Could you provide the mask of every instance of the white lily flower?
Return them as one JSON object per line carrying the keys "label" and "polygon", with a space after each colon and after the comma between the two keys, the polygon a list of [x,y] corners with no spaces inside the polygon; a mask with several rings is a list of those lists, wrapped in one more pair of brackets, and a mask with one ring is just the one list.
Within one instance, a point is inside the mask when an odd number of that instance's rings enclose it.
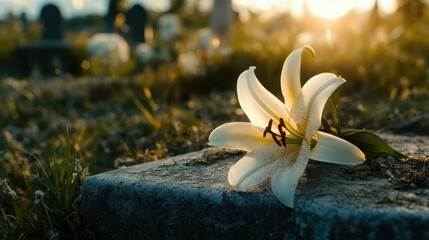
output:
{"label": "white lily flower", "polygon": [[281,88],[284,99],[284,103],[263,87],[254,74],[255,67],[251,67],[239,76],[237,86],[238,97],[240,105],[250,120],[250,123],[242,122],[226,123],[213,130],[209,138],[209,145],[250,151],[229,169],[228,180],[231,185],[239,191],[250,188],[260,183],[271,175],[271,188],[275,196],[284,204],[289,207],[294,207],[294,195],[297,184],[307,165],[309,158],[324,162],[348,165],[362,164],[365,159],[363,152],[354,145],[338,137],[319,131],[323,109],[330,96],[345,80],[331,73],[321,73],[308,80],[301,89],[300,76],[301,55],[303,50],[309,50],[314,56],[314,50],[308,45],[291,53],[284,63],[281,76]]}

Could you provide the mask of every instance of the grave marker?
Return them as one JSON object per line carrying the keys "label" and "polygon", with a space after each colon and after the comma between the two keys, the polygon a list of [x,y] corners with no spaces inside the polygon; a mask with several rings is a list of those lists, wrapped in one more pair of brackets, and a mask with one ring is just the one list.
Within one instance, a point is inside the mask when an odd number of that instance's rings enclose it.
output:
{"label": "grave marker", "polygon": [[63,39],[63,19],[61,13],[59,9],[56,5],[52,4],[48,4],[44,6],[43,6],[41,11],[40,18],[41,21],[43,25],[43,29],[42,40],[52,40],[54,39],[59,40]]}
{"label": "grave marker", "polygon": [[73,46],[70,42],[63,39],[63,19],[59,8],[53,4],[47,4],[41,8],[40,19],[42,26],[42,37],[39,42],[26,43],[18,46],[15,51],[16,56],[19,61],[21,69],[24,75],[28,75],[35,70],[39,70],[42,75],[58,75],[67,71],[68,63],[72,52]]}
{"label": "grave marker", "polygon": [[128,26],[128,38],[129,42],[133,45],[137,45],[139,43],[143,43],[146,41],[145,36],[145,30],[147,23],[149,19],[148,13],[144,7],[138,4],[134,4],[126,14],[125,17],[125,22]]}
{"label": "grave marker", "polygon": [[224,44],[227,39],[227,37],[234,20],[234,14],[231,3],[231,0],[215,0],[214,3],[213,10],[211,16],[211,27],[215,34],[219,39],[221,44]]}
{"label": "grave marker", "polygon": [[[297,188],[294,209],[286,207],[276,199],[270,189],[264,184],[244,192],[237,192],[228,183],[227,177],[229,168],[243,156],[244,152],[214,148],[209,148],[201,151],[107,172],[92,176],[86,179],[82,188],[82,213],[85,224],[99,239],[351,239],[429,239],[429,189],[425,188],[400,189],[386,172],[376,171],[367,163],[352,167],[316,162],[310,162]],[[410,156],[427,156],[429,149],[429,138],[424,136],[403,136],[385,134],[379,135],[392,146]],[[394,172],[405,165],[401,161],[392,159],[383,159],[391,164]]]}

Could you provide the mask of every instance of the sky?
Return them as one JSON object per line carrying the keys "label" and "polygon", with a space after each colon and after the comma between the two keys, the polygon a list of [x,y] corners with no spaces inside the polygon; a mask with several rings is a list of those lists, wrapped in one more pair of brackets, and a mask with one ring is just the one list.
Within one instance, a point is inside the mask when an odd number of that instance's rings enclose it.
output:
{"label": "sky", "polygon": [[[294,15],[298,17],[302,14],[303,8],[303,2],[307,1],[310,11],[317,16],[329,18],[336,18],[345,14],[353,8],[364,11],[370,9],[374,4],[375,0],[236,0],[232,0],[235,10],[267,11],[272,12],[283,12],[290,11]],[[90,14],[96,14],[103,15],[107,12],[108,0],[0,0],[0,19],[4,19],[7,13],[11,12],[19,16],[23,12],[25,11],[29,19],[36,19],[39,15],[40,9],[44,4],[53,3],[57,5],[66,19],[74,16]],[[165,11],[169,6],[170,0],[127,0],[131,7],[134,3],[139,3],[153,11]],[[378,0],[381,11],[387,14],[393,12],[396,8],[396,0]],[[212,0],[191,0],[194,2],[198,1],[206,10],[212,4]]]}
{"label": "sky", "polygon": [[[306,1],[310,12],[316,16],[334,19],[342,16],[354,8],[360,11],[365,11],[370,10],[374,6],[375,0],[232,0],[235,4],[246,8],[255,9],[267,10],[280,12],[289,11],[296,17],[302,16],[303,12],[303,3]],[[378,3],[381,13],[388,14],[393,13],[396,9],[396,0],[378,0]]]}
{"label": "sky", "polygon": [[[11,12],[19,16],[23,12],[25,12],[29,19],[37,19],[40,13],[40,10],[42,6],[48,3],[54,3],[59,7],[63,17],[68,18],[81,15],[94,14],[104,15],[107,11],[108,4],[109,0],[0,0],[0,19],[4,19],[7,14]],[[169,0],[128,0],[129,4],[139,3],[155,11],[161,11],[167,9],[169,5]]]}

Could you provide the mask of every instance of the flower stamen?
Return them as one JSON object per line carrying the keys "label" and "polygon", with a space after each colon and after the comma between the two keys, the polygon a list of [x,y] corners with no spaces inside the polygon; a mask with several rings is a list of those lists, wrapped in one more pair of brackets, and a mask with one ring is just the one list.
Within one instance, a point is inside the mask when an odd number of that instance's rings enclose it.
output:
{"label": "flower stamen", "polygon": [[282,142],[277,138],[282,136],[281,135],[277,134],[271,130],[273,122],[273,119],[270,119],[269,123],[268,121],[268,125],[265,129],[263,135],[264,139],[266,137],[267,133],[270,133],[274,141],[275,141],[277,145],[282,146]]}
{"label": "flower stamen", "polygon": [[[283,118],[279,118],[279,125],[278,123],[277,129],[279,133],[277,133],[272,130],[273,124],[273,119],[269,120],[268,124],[263,133],[263,137],[265,138],[268,133],[269,133],[277,145],[281,147],[286,147],[288,143],[289,144],[296,144],[300,145],[303,141],[303,137],[299,136],[296,135],[291,132]],[[287,137],[287,133],[289,133],[295,137]]]}
{"label": "flower stamen", "polygon": [[284,118],[280,118],[280,124],[278,125],[278,129],[280,133],[281,137],[281,140],[284,147],[286,147],[286,131],[283,130],[283,128],[287,130],[286,124],[285,123],[283,119]]}

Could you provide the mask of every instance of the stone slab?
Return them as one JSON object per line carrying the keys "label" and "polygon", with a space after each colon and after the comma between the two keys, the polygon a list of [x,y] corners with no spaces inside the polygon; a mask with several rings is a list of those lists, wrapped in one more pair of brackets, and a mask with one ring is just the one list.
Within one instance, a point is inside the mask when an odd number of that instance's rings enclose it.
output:
{"label": "stone slab", "polygon": [[[367,164],[354,167],[347,167],[311,161],[296,191],[294,210],[281,204],[263,184],[247,192],[236,192],[227,184],[227,171],[244,153],[216,148],[210,148],[200,151],[103,173],[86,178],[82,190],[82,212],[85,224],[100,239],[429,239],[429,189],[422,188],[408,189],[400,189],[383,171],[373,172]],[[429,138],[420,136],[397,136],[382,134],[383,138],[396,148],[409,155],[424,156],[429,153]]]}

